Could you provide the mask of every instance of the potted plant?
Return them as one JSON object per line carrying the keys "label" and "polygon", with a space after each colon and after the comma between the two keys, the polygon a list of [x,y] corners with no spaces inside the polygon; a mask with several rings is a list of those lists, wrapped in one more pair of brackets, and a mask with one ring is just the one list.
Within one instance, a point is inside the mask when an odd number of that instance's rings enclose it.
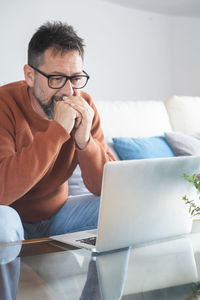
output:
{"label": "potted plant", "polygon": [[[200,214],[200,207],[194,202],[197,202],[193,199],[189,199],[186,195],[181,198],[185,201],[186,205],[189,205],[189,212],[193,217]],[[190,182],[192,184],[193,184],[197,191],[198,198],[200,201],[200,173],[198,174],[194,174],[191,176],[187,175],[189,174],[184,173],[184,178]]]}

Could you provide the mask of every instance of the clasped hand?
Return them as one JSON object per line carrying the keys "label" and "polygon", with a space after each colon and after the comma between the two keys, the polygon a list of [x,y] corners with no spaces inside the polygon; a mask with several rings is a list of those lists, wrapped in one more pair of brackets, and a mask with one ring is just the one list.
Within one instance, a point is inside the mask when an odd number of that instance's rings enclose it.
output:
{"label": "clasped hand", "polygon": [[55,102],[54,107],[54,118],[60,125],[64,127],[69,134],[70,134],[73,128],[75,128],[74,138],[77,145],[80,149],[84,149],[89,141],[91,128],[94,115],[94,111],[86,101],[82,97],[78,96],[74,96],[66,97],[64,96],[62,101]]}

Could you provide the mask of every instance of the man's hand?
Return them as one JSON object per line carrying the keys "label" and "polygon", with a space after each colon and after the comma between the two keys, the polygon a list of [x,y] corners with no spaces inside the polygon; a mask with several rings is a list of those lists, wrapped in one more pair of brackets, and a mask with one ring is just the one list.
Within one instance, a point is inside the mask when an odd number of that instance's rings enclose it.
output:
{"label": "man's hand", "polygon": [[72,96],[68,97],[63,97],[63,101],[59,101],[55,103],[54,110],[54,119],[64,127],[70,135],[70,133],[75,126],[75,131],[74,138],[77,145],[80,149],[84,149],[89,141],[91,128],[94,115],[94,111],[89,105],[82,97],[78,96]]}
{"label": "man's hand", "polygon": [[78,126],[78,125],[81,121],[81,117],[80,113],[79,113],[69,105],[68,105],[63,101],[56,101],[54,105],[54,120],[56,120],[60,125],[64,127],[69,134],[70,134],[72,130],[75,125]]}
{"label": "man's hand", "polygon": [[76,129],[74,137],[75,141],[77,145],[80,149],[84,149],[88,143],[89,141],[91,128],[94,115],[94,111],[93,110],[87,102],[81,97],[77,95],[78,96],[63,97],[63,101],[76,111],[77,115],[80,116],[76,121],[75,126]]}

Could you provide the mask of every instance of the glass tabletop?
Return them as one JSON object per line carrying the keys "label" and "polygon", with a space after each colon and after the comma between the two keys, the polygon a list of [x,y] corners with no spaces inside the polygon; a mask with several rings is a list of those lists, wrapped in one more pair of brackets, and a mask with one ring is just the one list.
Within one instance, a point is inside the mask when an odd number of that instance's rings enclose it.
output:
{"label": "glass tabletop", "polygon": [[[200,287],[199,283],[200,261],[200,230],[194,229],[190,235],[154,242],[138,247],[132,247],[118,251],[95,255],[89,251],[81,249],[73,249],[63,244],[50,241],[43,242],[43,247],[40,242],[35,245],[35,249],[40,248],[40,251],[36,250],[30,252],[30,244],[12,244],[0,246],[0,299],[5,300],[11,299],[24,300],[40,299],[45,300],[74,300],[78,299],[85,300],[115,300],[119,299],[128,300],[153,300],[162,299],[166,300],[171,299],[177,300],[181,299],[200,299]],[[29,251],[23,251],[25,247],[29,247]]]}

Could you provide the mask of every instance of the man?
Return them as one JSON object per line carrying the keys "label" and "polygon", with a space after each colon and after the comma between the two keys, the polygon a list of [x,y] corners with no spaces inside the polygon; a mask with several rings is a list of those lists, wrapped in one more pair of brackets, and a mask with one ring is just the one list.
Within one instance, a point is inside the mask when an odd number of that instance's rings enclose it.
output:
{"label": "man", "polygon": [[[35,238],[75,231],[95,228],[97,224],[98,213],[103,167],[106,162],[114,159],[107,146],[101,129],[99,116],[90,96],[80,90],[86,85],[89,77],[83,69],[83,63],[84,49],[83,40],[77,35],[72,27],[58,22],[43,24],[30,40],[28,51],[28,64],[24,66],[25,81],[16,82],[0,87],[0,205],[0,215],[3,208],[8,228],[2,240],[10,240],[9,232],[19,227],[20,239],[22,236],[18,213],[21,218],[26,238]],[[68,180],[78,163],[80,166],[83,179],[85,184],[92,194],[80,197],[68,197]],[[6,221],[1,218],[1,223]]]}

